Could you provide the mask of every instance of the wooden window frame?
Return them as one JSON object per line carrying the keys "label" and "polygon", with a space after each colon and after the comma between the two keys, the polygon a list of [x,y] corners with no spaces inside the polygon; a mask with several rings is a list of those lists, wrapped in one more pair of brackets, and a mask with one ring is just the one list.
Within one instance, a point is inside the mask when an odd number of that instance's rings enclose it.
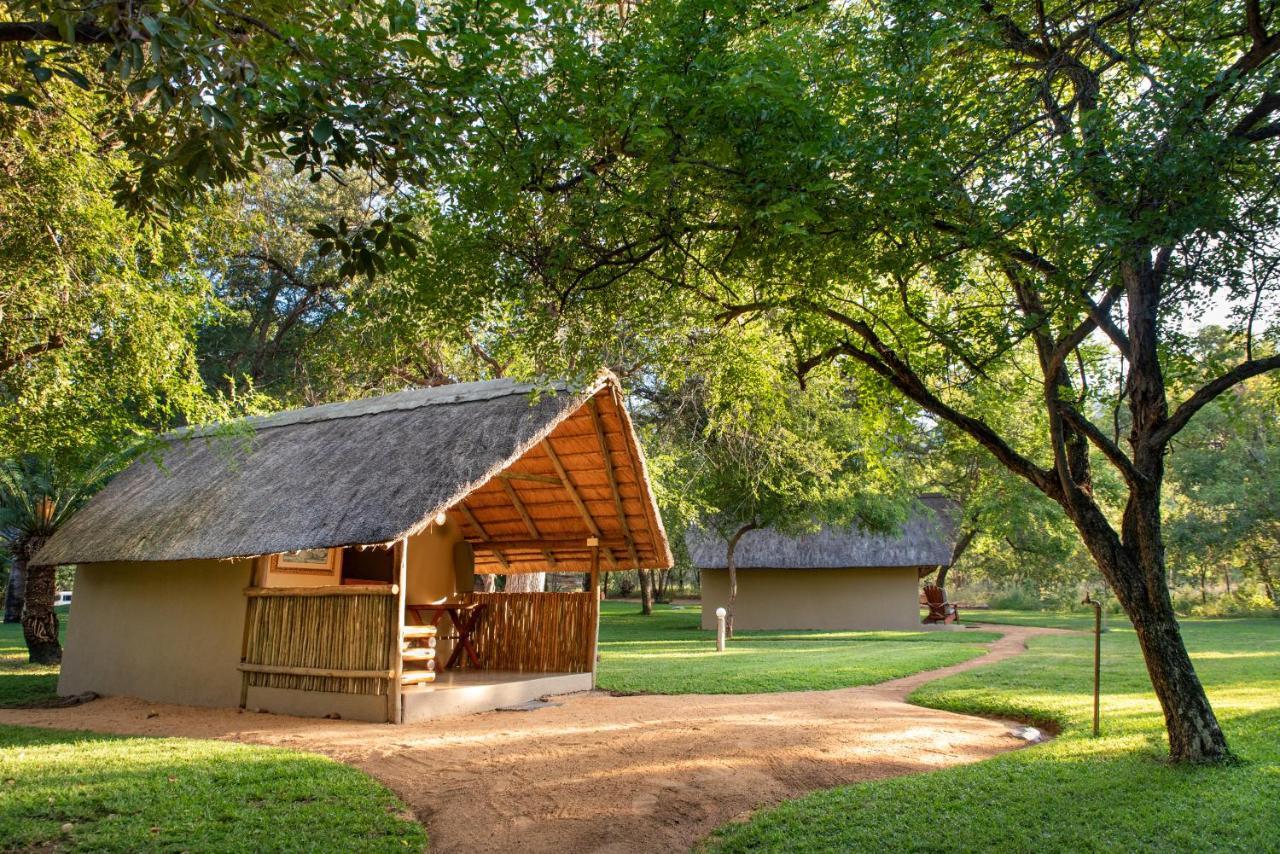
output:
{"label": "wooden window frame", "polygon": [[337,577],[340,581],[342,548],[328,548],[326,564],[322,567],[314,563],[289,563],[287,554],[283,553],[271,555],[271,561],[270,570],[277,573],[330,577]]}

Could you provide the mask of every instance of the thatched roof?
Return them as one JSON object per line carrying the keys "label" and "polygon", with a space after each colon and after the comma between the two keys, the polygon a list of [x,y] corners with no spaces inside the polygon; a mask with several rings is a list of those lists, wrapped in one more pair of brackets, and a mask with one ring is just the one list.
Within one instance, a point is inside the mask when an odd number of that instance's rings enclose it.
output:
{"label": "thatched roof", "polygon": [[[739,568],[802,569],[917,567],[936,567],[949,564],[955,537],[954,505],[943,496],[927,495],[918,499],[915,509],[896,534],[872,534],[854,527],[842,528],[824,527],[814,534],[789,536],[770,530],[753,530],[743,535],[736,550],[736,563]],[[726,568],[726,541],[717,534],[694,528],[685,535],[692,563],[700,569]]]}
{"label": "thatched roof", "polygon": [[[603,568],[669,566],[672,560],[645,474],[644,464],[614,376],[604,373],[594,384],[580,391],[500,380],[412,390],[370,399],[312,407],[244,421],[245,430],[197,429],[169,436],[159,464],[150,456],[132,464],[65,524],[35,557],[44,564],[244,557],[313,548],[388,543],[420,531],[442,510],[452,513],[476,547],[478,571],[568,570],[587,566],[586,537],[599,533],[607,561]],[[587,479],[605,480],[605,465],[613,483],[606,500],[586,501]],[[522,474],[553,455],[565,471],[530,481]],[[582,448],[583,419],[592,425],[590,447]],[[576,508],[579,500],[597,518],[589,520]],[[496,540],[522,540],[499,552]],[[551,544],[532,548],[530,540]]]}

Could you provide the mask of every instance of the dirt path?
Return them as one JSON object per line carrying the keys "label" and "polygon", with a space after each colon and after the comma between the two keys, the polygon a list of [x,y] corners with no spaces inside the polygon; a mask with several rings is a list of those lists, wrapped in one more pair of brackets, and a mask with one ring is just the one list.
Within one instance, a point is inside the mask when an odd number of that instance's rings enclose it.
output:
{"label": "dirt path", "polygon": [[218,738],[291,747],[326,754],[365,770],[401,795],[428,828],[434,852],[509,851],[632,852],[686,850],[722,823],[813,790],[977,761],[1025,744],[1011,734],[1009,723],[914,707],[904,701],[911,690],[928,681],[1022,653],[1027,637],[1061,630],[990,625],[1004,634],[985,655],[964,663],[876,685],[829,691],[746,695],[612,696],[599,691],[557,698],[559,705],[530,712],[495,712],[398,727],[151,704],[115,697],[68,709],[0,711],[0,722],[135,734]]}

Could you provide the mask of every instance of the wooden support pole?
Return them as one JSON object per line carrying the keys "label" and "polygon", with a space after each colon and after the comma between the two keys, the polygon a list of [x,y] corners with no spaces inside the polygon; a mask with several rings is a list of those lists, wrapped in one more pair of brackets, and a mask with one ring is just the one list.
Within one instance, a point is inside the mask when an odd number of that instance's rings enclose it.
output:
{"label": "wooden support pole", "polygon": [[[478,550],[514,550],[537,551],[548,549],[580,553],[590,553],[592,547],[585,544],[584,539],[541,538],[543,539],[507,540],[490,540],[471,544]],[[619,538],[610,538],[598,537],[598,544],[602,549],[615,548],[625,548],[625,541]]]}
{"label": "wooden support pole", "polygon": [[277,665],[242,664],[237,667],[244,674],[254,673],[343,678],[367,678],[386,679],[391,678],[393,671],[389,670],[354,670]]}
{"label": "wooden support pole", "polygon": [[523,480],[527,481],[551,484],[560,484],[560,479],[554,476],[523,472],[502,472],[496,477],[506,480]]}
{"label": "wooden support pole", "polygon": [[[240,661],[242,667],[246,662],[251,629],[251,619],[256,618],[254,604],[251,599],[246,598],[245,605],[244,623],[242,635],[242,647]],[[241,687],[239,699],[239,708],[243,709],[247,708],[247,698],[249,683],[249,676],[247,672],[242,672],[241,681]]]}
{"label": "wooden support pole", "polygon": [[392,667],[387,689],[388,705],[388,720],[396,725],[402,722],[402,686],[404,635],[406,608],[407,564],[408,538],[404,538],[396,544],[396,560],[398,585],[397,604],[392,628],[389,633],[391,637],[391,659]]}
{"label": "wooden support pole", "polygon": [[598,539],[592,538],[587,541],[591,546],[590,590],[593,628],[591,632],[588,653],[589,657],[588,661],[592,679],[592,689],[595,687],[597,675],[597,664],[600,618],[600,575]]}
{"label": "wooden support pole", "polygon": [[311,587],[272,587],[268,588],[256,587],[245,588],[243,592],[246,597],[317,597],[340,596],[395,596],[400,589],[396,584],[389,585],[375,584],[373,585],[323,586]]}

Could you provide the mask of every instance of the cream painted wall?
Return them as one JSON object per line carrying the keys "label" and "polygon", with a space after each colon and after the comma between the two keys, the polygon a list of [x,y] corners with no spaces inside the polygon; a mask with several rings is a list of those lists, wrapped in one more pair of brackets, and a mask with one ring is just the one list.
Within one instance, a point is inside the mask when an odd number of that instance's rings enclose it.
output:
{"label": "cream painted wall", "polygon": [[[788,570],[746,569],[738,570],[738,593],[735,609],[734,629],[915,630],[920,626],[918,571],[914,568],[860,568],[856,569]],[[715,629],[715,609],[728,604],[728,571],[723,569],[705,569],[701,571],[703,628]]]}
{"label": "cream painted wall", "polygon": [[443,526],[432,523],[424,530],[409,538],[406,559],[407,582],[406,587],[408,604],[428,603],[457,594],[453,562],[454,544],[463,539],[458,524],[450,517]]}
{"label": "cream painted wall", "polygon": [[126,695],[155,701],[205,706],[237,706],[241,681],[237,666],[240,660],[245,612],[244,588],[250,584],[252,559],[241,560],[84,564],[76,570],[75,591],[58,689],[63,696],[91,691],[104,695]]}

